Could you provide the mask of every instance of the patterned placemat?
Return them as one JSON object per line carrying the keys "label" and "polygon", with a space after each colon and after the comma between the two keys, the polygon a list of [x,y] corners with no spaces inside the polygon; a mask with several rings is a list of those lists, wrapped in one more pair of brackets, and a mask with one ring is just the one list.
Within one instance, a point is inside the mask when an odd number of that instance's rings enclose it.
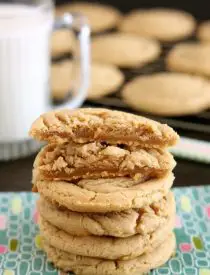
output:
{"label": "patterned placemat", "polygon": [[[0,193],[0,275],[61,275],[46,259],[45,255],[40,249],[40,238],[37,223],[37,214],[35,204],[38,195],[30,193]],[[175,231],[177,239],[177,251],[175,256],[164,266],[151,272],[152,275],[161,274],[202,275],[210,275],[210,186],[206,187],[180,188],[174,188],[177,204],[177,214]]]}

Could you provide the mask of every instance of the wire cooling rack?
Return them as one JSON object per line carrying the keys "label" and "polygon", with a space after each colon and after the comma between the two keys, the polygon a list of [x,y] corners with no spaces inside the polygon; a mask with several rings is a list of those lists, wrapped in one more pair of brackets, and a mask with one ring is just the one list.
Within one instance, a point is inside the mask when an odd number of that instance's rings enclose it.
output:
{"label": "wire cooling rack", "polygon": [[[124,85],[129,81],[138,76],[142,75],[146,75],[159,72],[163,72],[167,71],[165,64],[165,59],[168,53],[172,48],[175,44],[174,43],[162,44],[162,52],[159,58],[155,61],[142,67],[129,69],[121,69],[125,77],[125,81],[121,87],[111,95],[101,98],[97,99],[87,100],[84,104],[85,107],[97,107],[112,108],[145,116],[149,118],[154,119],[167,124],[176,129],[180,131],[186,131],[196,133],[189,135],[198,138],[208,140],[210,140],[210,109],[198,114],[189,116],[173,117],[164,117],[150,114],[142,112],[138,112],[134,110],[130,107],[122,100],[121,95],[121,90]],[[67,58],[72,60],[72,55],[68,55],[54,59],[53,58],[53,62],[59,62]],[[195,35],[183,41],[184,42],[196,41]],[[115,32],[115,30],[112,30],[107,33]],[[54,102],[55,104],[58,102]]]}
{"label": "wire cooling rack", "polygon": [[[207,134],[210,140],[210,109],[198,114],[190,116],[183,116],[174,118],[174,117],[161,117],[154,115],[149,114],[135,111],[126,104],[121,98],[121,88],[111,95],[98,99],[88,100],[85,105],[99,107],[114,108],[120,110],[131,112],[151,118],[167,124],[175,128],[187,131],[191,131],[199,133]],[[165,64],[165,58],[170,50],[174,45],[172,44],[166,44],[162,46],[162,53],[160,57],[155,61],[141,68],[127,69],[120,70],[124,73],[125,79],[124,85],[129,81],[134,78],[141,75],[145,75],[159,72],[163,72],[167,71]],[[195,41],[195,37],[192,37],[186,41]]]}

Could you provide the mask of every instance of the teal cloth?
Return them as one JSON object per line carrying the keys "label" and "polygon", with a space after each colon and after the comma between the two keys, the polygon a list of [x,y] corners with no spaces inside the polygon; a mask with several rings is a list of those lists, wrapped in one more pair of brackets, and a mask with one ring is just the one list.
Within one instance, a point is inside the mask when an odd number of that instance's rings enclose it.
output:
{"label": "teal cloth", "polygon": [[[37,223],[37,214],[35,204],[38,195],[30,193],[0,193],[0,275],[58,275],[59,273],[47,260],[40,248],[40,238]],[[174,188],[174,191],[176,196],[177,208],[176,226],[175,230],[177,241],[177,248],[176,255],[166,264],[162,267],[152,271],[151,274],[170,274],[193,275],[210,275],[210,186],[205,187]]]}

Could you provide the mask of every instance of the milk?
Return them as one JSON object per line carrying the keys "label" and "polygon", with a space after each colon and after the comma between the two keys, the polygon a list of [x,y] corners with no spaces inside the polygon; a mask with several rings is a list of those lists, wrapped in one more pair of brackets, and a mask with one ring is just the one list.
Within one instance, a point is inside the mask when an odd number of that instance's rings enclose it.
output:
{"label": "milk", "polygon": [[49,45],[53,22],[52,10],[45,10],[40,7],[34,7],[18,4],[0,4],[0,142],[7,142],[22,141],[27,139],[29,128],[34,119],[38,117],[41,113],[46,112],[49,105],[49,70],[50,58]]}

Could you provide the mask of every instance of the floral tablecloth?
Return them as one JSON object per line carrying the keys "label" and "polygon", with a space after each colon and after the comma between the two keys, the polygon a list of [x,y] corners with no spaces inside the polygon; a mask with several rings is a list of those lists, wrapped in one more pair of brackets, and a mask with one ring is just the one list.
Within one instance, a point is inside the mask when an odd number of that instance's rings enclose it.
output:
{"label": "floral tablecloth", "polygon": [[[0,193],[0,275],[58,275],[59,273],[46,259],[45,255],[40,249],[40,238],[37,223],[37,213],[35,205],[37,195],[30,193]],[[176,196],[177,208],[176,226],[175,231],[177,239],[177,251],[175,256],[164,266],[151,272],[151,274],[171,274],[194,275],[210,275],[210,186],[205,187],[173,188]]]}

